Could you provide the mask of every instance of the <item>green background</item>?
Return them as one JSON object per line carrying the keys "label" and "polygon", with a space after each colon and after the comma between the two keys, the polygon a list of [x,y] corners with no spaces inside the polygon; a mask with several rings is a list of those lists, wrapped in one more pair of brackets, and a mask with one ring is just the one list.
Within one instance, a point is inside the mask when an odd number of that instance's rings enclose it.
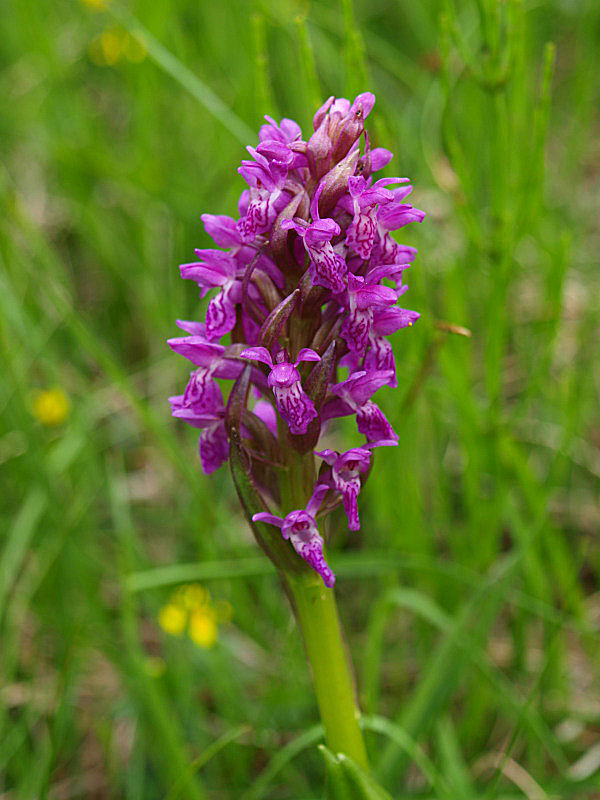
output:
{"label": "green background", "polygon": [[[401,385],[377,397],[400,436],[399,448],[382,451],[361,498],[362,531],[348,534],[342,514],[331,549],[341,611],[353,655],[374,770],[394,798],[598,798],[600,755],[598,479],[598,326],[600,5],[594,0],[497,0],[331,2],[135,2],[98,11],[91,2],[4,0],[0,25],[0,336],[0,786],[4,798],[318,798],[323,780],[317,712],[299,637],[275,575],[254,544],[238,507],[227,468],[206,479],[198,466],[195,431],[170,419],[166,398],[184,387],[188,366],[165,347],[176,318],[201,318],[195,288],[179,279],[178,266],[210,243],[198,218],[202,212],[234,214],[243,182],[236,170],[266,113],[298,119],[308,137],[313,112],[324,98],[373,90],[378,102],[367,126],[375,142],[396,154],[385,174],[411,176],[414,204],[429,215],[397,238],[420,249],[408,277],[407,306],[422,313],[418,325],[393,336]],[[156,617],[176,585],[196,580],[232,605],[233,617],[210,650],[162,631]],[[57,386],[70,396],[71,412],[61,425],[44,426],[33,415],[34,392]],[[472,337],[449,332],[446,323],[466,327]]]}

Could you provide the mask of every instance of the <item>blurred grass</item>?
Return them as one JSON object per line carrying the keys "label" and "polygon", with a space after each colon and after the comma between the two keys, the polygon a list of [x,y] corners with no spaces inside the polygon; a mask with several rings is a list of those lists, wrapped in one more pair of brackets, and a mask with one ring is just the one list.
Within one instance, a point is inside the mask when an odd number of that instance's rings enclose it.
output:
{"label": "blurred grass", "polygon": [[[599,5],[592,0],[460,0],[349,2],[131,3],[110,15],[93,2],[6,2],[0,40],[0,205],[0,333],[3,357],[0,390],[0,784],[3,798],[318,797],[323,777],[316,712],[301,645],[272,572],[251,543],[224,470],[207,480],[199,473],[194,432],[170,420],[165,398],[182,387],[187,369],[164,346],[177,318],[199,317],[195,294],[178,276],[177,265],[208,243],[198,216],[204,211],[233,214],[242,183],[235,170],[264,113],[297,118],[307,132],[316,98],[373,88],[378,101],[371,130],[397,154],[389,173],[410,175],[427,221],[400,239],[420,248],[410,275],[410,306],[422,312],[418,327],[395,338],[401,388],[382,394],[381,403],[400,435],[400,446],[383,454],[362,496],[362,533],[337,536],[340,602],[356,664],[373,762],[394,797],[599,798],[600,758],[598,479],[598,341]],[[235,609],[213,650],[162,632],[156,618],[174,583],[200,580]],[[58,386],[68,394],[72,408],[62,425],[44,427],[32,414],[35,391]],[[471,339],[439,331],[437,319],[468,327]]]}

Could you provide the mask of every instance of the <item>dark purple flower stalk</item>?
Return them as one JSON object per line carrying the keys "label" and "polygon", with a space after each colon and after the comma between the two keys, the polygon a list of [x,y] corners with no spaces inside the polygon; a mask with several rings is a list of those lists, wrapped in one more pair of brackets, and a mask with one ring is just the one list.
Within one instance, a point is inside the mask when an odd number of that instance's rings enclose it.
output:
{"label": "dark purple flower stalk", "polygon": [[[300,127],[293,120],[265,118],[256,148],[247,147],[250,156],[238,170],[250,188],[241,193],[238,220],[222,215],[201,215],[207,232],[221,249],[197,249],[198,261],[180,266],[182,276],[199,284],[201,297],[216,289],[208,304],[205,322],[177,322],[188,335],[168,340],[171,347],[195,365],[184,394],[171,398],[173,415],[200,429],[200,456],[204,473],[212,473],[235,452],[260,506],[279,510],[280,514],[244,508],[254,522],[275,525],[297,554],[331,586],[336,578],[325,560],[324,543],[316,520],[342,503],[351,530],[359,530],[358,495],[372,465],[374,447],[396,445],[398,436],[372,397],[380,388],[399,384],[389,335],[414,323],[420,314],[398,307],[398,301],[407,289],[402,277],[416,256],[416,249],[398,244],[389,233],[426,216],[405,201],[412,189],[407,178],[373,179],[372,174],[388,164],[393,154],[382,148],[372,148],[364,127],[376,99],[367,91],[353,100],[329,98],[314,116],[314,133],[304,142]],[[329,420],[353,414],[366,442],[341,453],[331,449],[318,450],[318,440]],[[219,381],[237,382],[226,406]],[[315,455],[322,461],[317,475]],[[365,144],[361,155],[360,140],[364,132]]]}

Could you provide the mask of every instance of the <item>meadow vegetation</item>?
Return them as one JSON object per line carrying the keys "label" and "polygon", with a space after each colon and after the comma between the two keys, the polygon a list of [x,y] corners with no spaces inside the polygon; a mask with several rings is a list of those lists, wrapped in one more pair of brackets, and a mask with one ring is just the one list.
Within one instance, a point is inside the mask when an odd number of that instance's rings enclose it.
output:
{"label": "meadow vegetation", "polygon": [[321,797],[324,767],[316,746],[323,738],[300,638],[272,567],[256,547],[239,509],[227,467],[207,478],[200,473],[195,431],[170,418],[167,397],[185,385],[186,367],[164,342],[177,333],[174,318],[201,319],[196,289],[179,278],[178,264],[193,259],[193,247],[211,247],[199,218],[202,212],[234,215],[243,179],[235,172],[265,115],[293,117],[308,131],[313,111],[330,94],[350,97],[368,89],[378,95],[371,125],[379,144],[396,152],[385,174],[411,176],[415,205],[429,212],[424,223],[403,230],[400,241],[420,248],[406,278],[419,324],[393,337],[401,384],[377,397],[401,441],[383,452],[361,496],[362,532],[348,534],[342,513],[331,556],[375,774],[396,799],[600,798],[599,567],[598,273],[600,6],[595,0],[384,0],[301,3],[291,0],[131,3],[5,0],[0,39],[0,344],[0,797],[4,800],[72,798],[310,800]]}

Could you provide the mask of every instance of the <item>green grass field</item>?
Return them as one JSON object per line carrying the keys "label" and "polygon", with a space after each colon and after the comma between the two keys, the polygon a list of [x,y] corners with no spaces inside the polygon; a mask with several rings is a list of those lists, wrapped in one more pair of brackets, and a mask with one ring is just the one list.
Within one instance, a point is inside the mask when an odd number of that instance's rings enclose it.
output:
{"label": "green grass field", "polygon": [[[175,318],[200,319],[196,290],[177,271],[197,247],[210,247],[200,213],[233,214],[244,181],[235,171],[266,114],[296,118],[307,134],[314,110],[327,95],[350,96],[370,88],[378,99],[371,125],[378,143],[396,152],[386,174],[412,177],[415,204],[429,213],[424,225],[410,227],[399,240],[420,248],[409,276],[410,306],[422,314],[418,326],[393,337],[401,386],[381,393],[381,406],[400,435],[400,445],[381,454],[361,498],[362,532],[348,533],[342,516],[332,552],[340,608],[354,661],[373,771],[395,799],[482,800],[600,799],[599,360],[600,5],[594,0],[399,0],[294,2],[290,0],[130,3],[4,0],[0,25],[0,339],[0,799],[83,798],[258,800],[316,800],[322,796],[321,728],[300,637],[272,567],[257,548],[241,514],[226,467],[207,479],[200,473],[195,431],[171,419],[166,399],[185,385],[187,367],[164,343],[176,333]],[[211,606],[189,600],[197,622],[194,637],[180,634],[176,588],[192,582],[211,592]]]}

